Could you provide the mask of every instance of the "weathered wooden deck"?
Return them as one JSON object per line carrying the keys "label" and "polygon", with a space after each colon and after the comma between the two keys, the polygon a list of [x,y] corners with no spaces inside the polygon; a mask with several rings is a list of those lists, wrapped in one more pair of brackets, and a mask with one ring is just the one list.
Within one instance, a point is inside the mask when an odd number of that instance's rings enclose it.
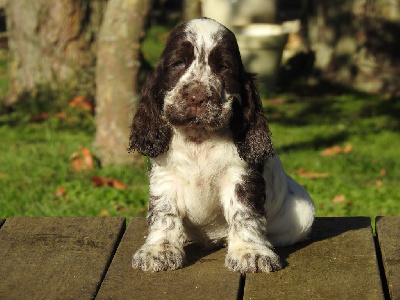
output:
{"label": "weathered wooden deck", "polygon": [[284,270],[269,274],[248,274],[244,276],[227,270],[224,266],[225,249],[209,252],[200,251],[193,243],[186,246],[188,264],[180,270],[156,273],[145,273],[131,268],[132,253],[143,243],[147,230],[144,218],[133,218],[126,230],[124,218],[100,217],[56,218],[20,218],[0,219],[0,299],[200,299],[389,299],[400,299],[400,217],[379,217],[376,221],[377,237],[373,236],[369,218],[362,217],[346,218],[317,218],[310,239],[306,242],[290,247],[276,249],[283,261]]}

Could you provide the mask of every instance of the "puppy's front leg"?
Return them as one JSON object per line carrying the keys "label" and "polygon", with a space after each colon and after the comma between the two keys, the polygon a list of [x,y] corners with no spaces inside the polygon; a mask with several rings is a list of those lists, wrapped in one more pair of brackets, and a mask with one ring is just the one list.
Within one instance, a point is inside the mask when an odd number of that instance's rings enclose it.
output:
{"label": "puppy's front leg", "polygon": [[178,213],[176,206],[163,196],[150,196],[149,201],[149,209],[147,219],[149,230],[148,236],[144,245],[134,254],[132,262],[132,267],[147,271],[153,271],[174,270],[182,267],[185,259],[183,244],[185,240],[185,236],[181,219]]}
{"label": "puppy's front leg", "polygon": [[228,237],[228,252],[226,257],[225,264],[230,270],[243,273],[252,272],[271,272],[281,269],[280,257],[272,251],[272,246],[268,241],[266,237],[266,220],[264,211],[265,191],[265,183],[261,175],[256,172],[251,175],[244,175],[238,183],[231,182],[230,187],[230,191],[224,193],[225,199],[222,198],[223,202],[225,216],[229,226]]}

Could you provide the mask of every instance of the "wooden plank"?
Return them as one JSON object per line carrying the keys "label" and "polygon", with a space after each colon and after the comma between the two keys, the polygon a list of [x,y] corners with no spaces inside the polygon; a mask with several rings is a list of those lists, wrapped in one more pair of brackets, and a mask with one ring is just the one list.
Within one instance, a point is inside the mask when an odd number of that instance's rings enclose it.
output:
{"label": "wooden plank", "polygon": [[125,218],[103,218],[99,217],[85,218],[58,218],[8,218],[0,230],[0,299],[90,299],[95,296],[105,272],[111,261],[112,256],[123,233],[125,226]]}
{"label": "wooden plank", "polygon": [[386,216],[376,218],[376,232],[383,263],[384,270],[391,299],[400,299],[400,216]]}
{"label": "wooden plank", "polygon": [[239,288],[240,274],[228,271],[224,266],[224,262],[226,253],[226,249],[222,249],[212,252],[201,251],[197,245],[191,244],[186,246],[185,249],[188,264],[181,269],[173,271],[155,272],[145,272],[131,268],[131,262],[133,254],[144,242],[144,237],[147,233],[147,227],[144,218],[133,218],[119,246],[116,254],[103,282],[96,299],[109,299],[113,298],[118,299],[236,299]]}
{"label": "wooden plank", "polygon": [[354,218],[317,218],[314,224],[310,240],[290,247],[277,248],[277,252],[284,261],[284,269],[275,273],[265,274],[247,274],[244,291],[244,299],[372,299],[384,299],[371,227],[369,218],[361,217]]}

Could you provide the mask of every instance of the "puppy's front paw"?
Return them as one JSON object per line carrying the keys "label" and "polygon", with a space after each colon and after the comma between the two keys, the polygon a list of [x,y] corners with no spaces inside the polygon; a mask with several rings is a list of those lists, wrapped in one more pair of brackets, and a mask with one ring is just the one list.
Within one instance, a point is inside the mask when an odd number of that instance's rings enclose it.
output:
{"label": "puppy's front paw", "polygon": [[243,273],[270,272],[282,269],[280,261],[279,256],[275,254],[271,249],[266,248],[264,249],[243,249],[232,251],[228,251],[226,258],[225,264],[229,270],[233,271],[237,271]]}
{"label": "puppy's front paw", "polygon": [[146,271],[153,271],[155,272],[167,270],[174,270],[182,267],[185,259],[183,248],[178,246],[174,246],[169,244],[164,244],[160,245],[150,245],[152,246],[143,245],[134,255],[132,261],[132,267]]}

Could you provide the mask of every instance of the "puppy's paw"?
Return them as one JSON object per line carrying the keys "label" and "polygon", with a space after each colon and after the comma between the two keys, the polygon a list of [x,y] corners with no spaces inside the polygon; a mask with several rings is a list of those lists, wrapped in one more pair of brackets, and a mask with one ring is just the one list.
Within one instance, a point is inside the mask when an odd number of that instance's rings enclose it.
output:
{"label": "puppy's paw", "polygon": [[278,255],[268,248],[262,249],[244,249],[229,251],[226,257],[225,264],[228,269],[232,271],[237,271],[243,273],[270,272],[276,271],[282,269],[281,265],[280,260]]}
{"label": "puppy's paw", "polygon": [[155,272],[167,270],[174,270],[182,267],[185,260],[184,252],[182,247],[170,245],[171,244],[164,244],[160,245],[150,245],[152,246],[143,245],[134,255],[132,261],[132,267],[146,271],[153,271]]}

